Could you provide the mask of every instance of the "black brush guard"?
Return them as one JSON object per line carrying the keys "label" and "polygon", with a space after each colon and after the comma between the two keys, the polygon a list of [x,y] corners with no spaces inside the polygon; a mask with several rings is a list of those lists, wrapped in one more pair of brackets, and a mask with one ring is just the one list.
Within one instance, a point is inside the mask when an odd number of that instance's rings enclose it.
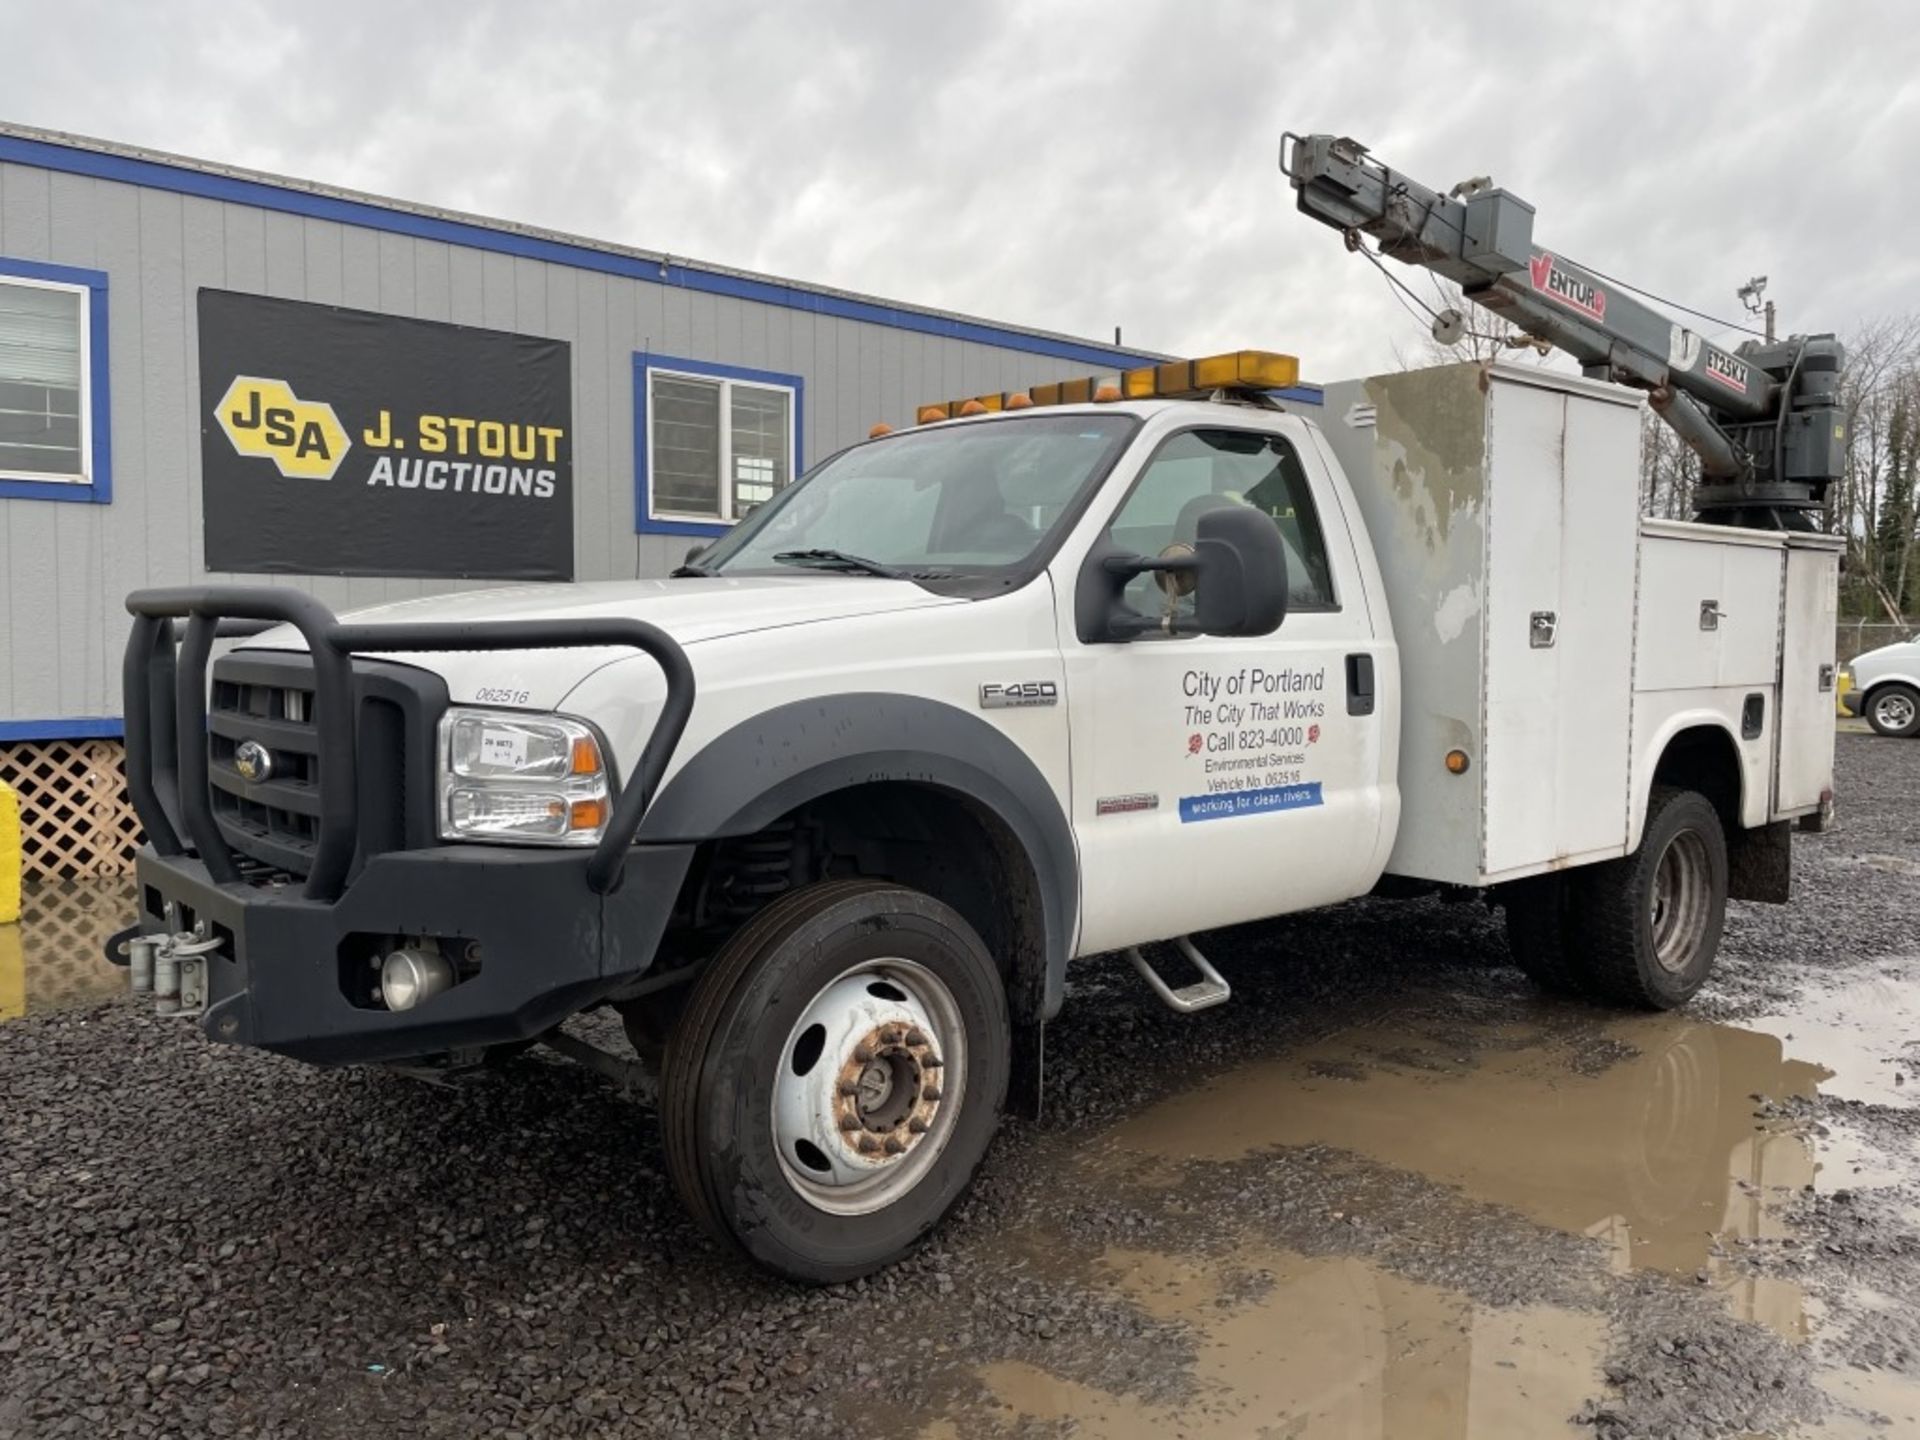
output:
{"label": "black brush guard", "polygon": [[264,587],[206,586],[141,590],[125,602],[135,618],[123,665],[127,783],[132,802],[154,853],[167,858],[195,853],[215,884],[241,881],[240,866],[218,826],[211,802],[207,729],[208,667],[215,638],[256,634],[277,622],[294,625],[308,645],[315,681],[315,726],[321,757],[316,845],[303,889],[307,899],[324,903],[339,899],[354,861],[358,830],[352,655],[359,654],[630,647],[653,657],[665,674],[667,690],[661,714],[585,868],[586,883],[595,894],[608,895],[619,885],[637,832],[691,715],[695,692],[694,674],[681,646],[662,630],[641,620],[613,619],[343,624],[323,603],[299,591]]}

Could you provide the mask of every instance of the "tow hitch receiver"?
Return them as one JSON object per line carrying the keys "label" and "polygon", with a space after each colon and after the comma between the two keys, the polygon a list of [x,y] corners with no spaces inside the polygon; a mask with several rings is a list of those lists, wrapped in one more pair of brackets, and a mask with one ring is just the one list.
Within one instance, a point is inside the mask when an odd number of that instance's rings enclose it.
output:
{"label": "tow hitch receiver", "polygon": [[1171,942],[1203,978],[1176,990],[1154,969],[1139,947],[1130,947],[1126,953],[1135,970],[1145,979],[1164,1004],[1178,1013],[1187,1014],[1224,1003],[1232,996],[1229,983],[1207,960],[1187,936],[1179,936]]}
{"label": "tow hitch receiver", "polygon": [[222,948],[226,941],[206,933],[204,922],[194,930],[169,934],[137,935],[127,941],[130,988],[135,995],[150,994],[154,1000],[156,1013],[192,1018],[205,1012],[208,997],[207,970],[208,957]]}

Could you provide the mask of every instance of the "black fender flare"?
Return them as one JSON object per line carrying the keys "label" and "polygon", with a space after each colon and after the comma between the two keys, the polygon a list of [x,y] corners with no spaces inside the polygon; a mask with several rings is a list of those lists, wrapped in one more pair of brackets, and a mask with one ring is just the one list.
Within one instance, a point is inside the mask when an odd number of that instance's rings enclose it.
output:
{"label": "black fender flare", "polygon": [[1022,1020],[1051,1018],[1063,1000],[1065,972],[1077,920],[1079,885],[1077,848],[1067,816],[1042,772],[1016,743],[986,721],[954,705],[917,696],[863,691],[796,701],[759,713],[711,739],[675,772],[651,805],[636,837],[638,844],[682,844],[755,833],[811,799],[866,783],[899,782],[924,784],[954,792],[990,810],[1018,839],[1035,874],[1043,908],[1045,972],[1041,994],[1009,997]]}

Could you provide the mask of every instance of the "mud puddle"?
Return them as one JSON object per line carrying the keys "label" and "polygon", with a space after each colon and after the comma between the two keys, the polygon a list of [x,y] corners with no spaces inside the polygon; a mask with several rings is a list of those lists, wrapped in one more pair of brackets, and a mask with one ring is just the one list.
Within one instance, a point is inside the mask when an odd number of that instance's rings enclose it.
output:
{"label": "mud puddle", "polygon": [[1580,1433],[1566,1418],[1603,1383],[1598,1361],[1605,1339],[1604,1317],[1538,1305],[1500,1309],[1476,1305],[1454,1292],[1413,1281],[1354,1257],[1306,1257],[1274,1249],[1241,1252],[1229,1268],[1147,1252],[1115,1250],[1102,1257],[1102,1279],[1157,1319],[1185,1322],[1198,1332],[1189,1397],[1159,1402],[1118,1395],[1053,1375],[1033,1362],[1011,1359],[984,1366],[979,1375],[989,1398],[966,1419],[950,1419],[923,1432],[926,1437],[971,1436],[984,1424],[1059,1423],[1104,1440],[1229,1440],[1229,1436],[1463,1437]]}
{"label": "mud puddle", "polygon": [[1807,990],[1796,1002],[1790,1014],[1766,1016],[1744,1022],[1750,1027],[1779,1037],[1789,1054],[1816,1056],[1834,1072],[1821,1086],[1824,1093],[1876,1105],[1909,1108],[1920,1102],[1920,956],[1888,956],[1875,961],[1827,988]]}
{"label": "mud puddle", "polygon": [[[1128,1200],[1134,1213],[1101,1217],[1149,1238],[1075,1256],[1042,1234],[1015,1241],[1061,1277],[1106,1294],[1181,1339],[1163,1352],[1177,1386],[1129,1368],[1118,1385],[1100,1384],[1098,1367],[1018,1352],[983,1363],[921,1433],[926,1437],[1065,1433],[1086,1437],[1482,1437],[1588,1433],[1574,1419],[1620,1379],[1621,1307],[1678,1305],[1734,1331],[1731,1346],[1799,1353],[1823,1312],[1792,1280],[1747,1263],[1748,1247],[1793,1239],[1782,1213],[1796,1197],[1866,1184],[1894,1169],[1865,1139],[1815,1127],[1804,1106],[1833,1075],[1824,1046],[1865,1023],[1859,1009],[1893,997],[1847,991],[1835,999],[1831,1027],[1795,1029],[1795,1038],[1675,1016],[1621,1018],[1552,1005],[1408,1006],[1285,1055],[1232,1070],[1122,1122],[1065,1161],[1075,1187]],[[1818,1375],[1840,1417],[1806,1434],[1854,1435],[1859,1415],[1906,1413],[1913,1387],[1884,1372],[1849,1370]],[[1295,1177],[1276,1199],[1261,1177],[1285,1170]],[[1856,1035],[1833,1060],[1855,1069]],[[1791,1427],[1771,1422],[1737,1428],[1780,1435]],[[1890,1028],[1905,1013],[1885,1003]]]}
{"label": "mud puddle", "polygon": [[103,950],[105,939],[131,922],[135,909],[131,881],[106,882],[28,885],[23,894],[21,920],[16,924],[0,925],[0,1022],[47,1010],[89,1004],[120,993],[126,989],[126,971],[106,961]]}

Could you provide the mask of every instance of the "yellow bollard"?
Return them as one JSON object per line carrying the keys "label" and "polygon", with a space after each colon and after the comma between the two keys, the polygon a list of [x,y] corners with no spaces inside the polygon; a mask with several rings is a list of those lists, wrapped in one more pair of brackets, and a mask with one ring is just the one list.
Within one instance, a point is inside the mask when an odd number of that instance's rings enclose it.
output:
{"label": "yellow bollard", "polygon": [[19,921],[21,910],[21,883],[23,856],[18,797],[10,787],[0,783],[0,924],[10,924]]}

